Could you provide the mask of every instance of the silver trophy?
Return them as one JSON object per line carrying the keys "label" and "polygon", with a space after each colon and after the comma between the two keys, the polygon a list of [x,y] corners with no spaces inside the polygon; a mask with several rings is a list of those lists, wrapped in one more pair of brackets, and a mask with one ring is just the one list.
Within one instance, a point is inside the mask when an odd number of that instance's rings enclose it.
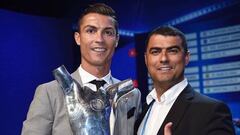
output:
{"label": "silver trophy", "polygon": [[[109,116],[109,108],[113,108],[113,113],[117,115],[117,104],[120,97],[134,89],[133,85],[132,80],[128,79],[123,81],[116,84],[111,85],[104,90],[100,88],[98,91],[94,91],[87,87],[82,86],[75,80],[71,76],[64,66],[61,66],[53,71],[53,75],[61,87],[64,93],[67,109],[72,130],[74,135],[110,135]],[[116,120],[114,125],[120,128],[122,124],[119,125],[117,121],[119,118],[115,116]],[[120,133],[115,133],[116,131],[112,134],[122,134]],[[113,130],[117,129],[115,126]]]}

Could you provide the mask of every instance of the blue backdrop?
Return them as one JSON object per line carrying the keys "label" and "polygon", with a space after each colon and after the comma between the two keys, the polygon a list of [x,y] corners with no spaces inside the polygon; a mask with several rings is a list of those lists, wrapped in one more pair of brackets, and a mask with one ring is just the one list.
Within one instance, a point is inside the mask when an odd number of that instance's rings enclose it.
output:
{"label": "blue backdrop", "polygon": [[[80,63],[79,56],[80,58],[79,49],[75,44],[73,37],[72,25],[72,21],[65,19],[60,19],[29,15],[4,10],[0,10],[0,79],[1,85],[0,104],[2,108],[0,112],[2,117],[0,129],[2,135],[15,135],[20,134],[23,120],[26,118],[28,108],[34,95],[35,89],[39,84],[47,82],[53,79],[52,70],[63,64],[65,65],[70,72],[76,70]],[[195,67],[196,65],[200,70],[200,72],[193,73],[193,77],[199,76],[199,85],[195,85],[200,92],[204,93],[203,88],[204,82],[202,68],[204,66],[214,64],[220,64],[227,61],[231,62],[235,61],[239,61],[239,54],[230,57],[208,60],[200,60],[202,56],[201,45],[201,39],[211,38],[211,36],[203,38],[199,34],[204,31],[238,25],[240,24],[239,20],[240,16],[235,12],[236,8],[219,13],[222,15],[210,14],[191,21],[179,24],[176,22],[181,22],[181,20],[174,20],[169,23],[175,25],[186,33],[196,33],[196,38],[190,39],[197,42],[195,55],[199,56],[200,63],[192,61],[189,66]],[[139,49],[143,48],[143,42],[145,33],[135,35],[131,33],[124,33],[122,30],[119,46],[117,49],[112,62],[112,74],[116,77],[120,79],[132,78],[136,86],[140,87],[143,94],[143,100],[148,91],[148,82],[146,81],[147,77],[143,76],[139,78],[138,74],[144,74],[145,71],[141,69],[145,67],[144,63],[139,65],[135,58],[140,56],[141,52]],[[240,118],[240,103],[239,99],[240,95],[238,90],[234,92],[208,93],[204,94],[223,100],[229,105],[233,114],[234,118]],[[238,31],[230,34],[240,33]],[[239,135],[239,128],[236,129]],[[140,58],[141,63],[145,60],[141,59]],[[238,45],[235,49],[239,49]]]}

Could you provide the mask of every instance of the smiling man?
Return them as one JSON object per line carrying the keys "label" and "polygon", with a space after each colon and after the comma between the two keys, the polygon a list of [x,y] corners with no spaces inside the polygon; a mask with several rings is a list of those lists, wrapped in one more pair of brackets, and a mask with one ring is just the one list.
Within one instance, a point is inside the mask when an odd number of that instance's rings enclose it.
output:
{"label": "smiling man", "polygon": [[194,91],[188,81],[184,76],[184,72],[185,66],[189,63],[190,55],[185,37],[183,33],[177,29],[170,26],[163,26],[155,29],[149,33],[146,43],[145,62],[149,73],[153,81],[154,89],[147,95],[146,102],[143,106],[143,111],[139,118],[135,124],[135,134],[142,135],[163,135],[164,130],[166,130],[166,126],[171,127],[173,135],[235,135],[233,127],[231,114],[229,108],[222,102],[208,97]]}
{"label": "smiling man", "polygon": [[75,39],[76,43],[80,46],[81,56],[81,67],[97,77],[102,77],[108,74],[109,73],[112,57],[116,47],[117,47],[119,37],[117,29],[118,25],[116,21],[113,17],[97,13],[89,13],[82,17],[82,18],[79,22],[80,27],[78,32],[75,32]]}
{"label": "smiling man", "polygon": [[[110,68],[113,55],[119,39],[118,28],[118,23],[116,19],[115,12],[112,8],[104,4],[98,3],[87,7],[79,18],[78,25],[78,31],[73,35],[78,46],[80,46],[81,58],[81,63],[79,67],[75,72],[71,74],[72,78],[78,82],[82,87],[86,86],[95,92],[99,91],[99,87],[102,90],[111,85],[119,82],[119,80],[113,77],[111,74]],[[94,134],[109,135],[109,131],[104,133],[100,130],[96,131],[96,128],[90,128],[93,127],[97,127],[96,123],[87,121],[83,124],[78,122],[76,126],[70,122],[67,111],[67,105],[65,101],[65,96],[60,86],[56,80],[37,86],[34,98],[30,106],[27,117],[23,124],[22,135],[74,135],[78,134],[85,135],[93,135],[89,133],[85,133],[85,130],[82,130],[75,134],[72,128],[73,126],[82,127],[78,129],[85,129],[89,131]],[[118,106],[127,108],[120,111],[117,115],[117,119],[122,119],[119,123],[123,122],[123,124],[118,124],[112,109],[107,111],[106,121],[111,125],[107,126],[110,130],[111,134],[121,134],[129,135],[133,134],[133,126],[137,115],[141,97],[130,92],[131,94],[122,95],[125,97],[118,100]],[[140,91],[137,89],[133,88],[134,92]],[[86,123],[91,123],[88,125],[83,125]],[[136,102],[137,105],[133,104],[132,102]],[[120,126],[115,127],[116,123]],[[131,109],[130,113],[127,109]],[[85,114],[88,112],[81,112]],[[108,115],[110,111],[110,118]],[[114,132],[118,130],[118,133]]]}

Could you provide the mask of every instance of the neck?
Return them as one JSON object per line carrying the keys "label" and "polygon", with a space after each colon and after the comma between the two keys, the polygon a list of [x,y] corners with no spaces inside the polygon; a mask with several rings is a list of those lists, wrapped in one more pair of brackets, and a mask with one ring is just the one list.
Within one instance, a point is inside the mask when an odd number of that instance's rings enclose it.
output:
{"label": "neck", "polygon": [[166,82],[154,82],[154,87],[156,90],[158,100],[160,100],[160,97],[168,90],[175,85],[183,80],[184,79],[182,79],[178,81]]}
{"label": "neck", "polygon": [[109,65],[99,66],[92,65],[88,64],[83,64],[82,62],[81,66],[84,70],[98,78],[101,78],[105,76],[109,73],[110,69],[110,66]]}
{"label": "neck", "polygon": [[161,84],[161,86],[157,85],[155,86],[154,86],[157,94],[157,98],[160,102],[160,98],[170,87],[171,86],[165,87],[164,88]]}

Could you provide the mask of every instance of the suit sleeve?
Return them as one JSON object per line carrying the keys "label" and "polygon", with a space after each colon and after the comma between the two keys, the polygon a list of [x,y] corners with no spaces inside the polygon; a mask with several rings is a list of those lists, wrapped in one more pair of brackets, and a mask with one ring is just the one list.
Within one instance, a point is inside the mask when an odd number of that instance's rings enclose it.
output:
{"label": "suit sleeve", "polygon": [[52,130],[53,118],[53,112],[52,110],[49,96],[47,92],[46,85],[40,85],[36,90],[34,97],[34,98],[31,104],[27,115],[27,119],[24,121],[21,135],[51,135]]}
{"label": "suit sleeve", "polygon": [[207,135],[235,135],[235,132],[233,126],[231,113],[228,107],[223,103],[217,103],[213,110],[209,115],[212,118],[210,118],[206,127],[207,131]]}

